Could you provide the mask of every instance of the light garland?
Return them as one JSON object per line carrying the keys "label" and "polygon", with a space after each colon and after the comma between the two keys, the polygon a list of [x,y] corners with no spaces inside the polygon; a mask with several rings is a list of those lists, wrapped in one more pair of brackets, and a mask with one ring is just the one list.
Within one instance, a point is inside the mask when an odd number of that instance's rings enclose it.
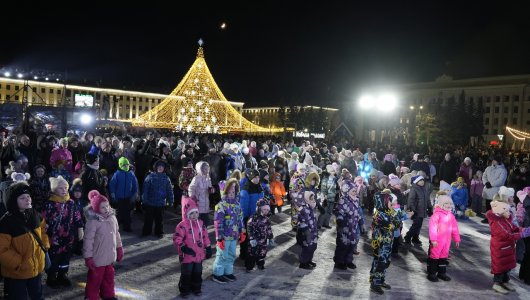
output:
{"label": "light garland", "polygon": [[149,111],[132,120],[132,125],[153,128],[163,128],[211,133],[244,132],[264,133],[283,132],[283,128],[267,128],[256,125],[242,116],[225,97],[217,85],[205,61],[202,45],[200,44],[195,61],[184,77],[171,94],[160,103]]}
{"label": "light garland", "polygon": [[528,138],[530,139],[530,133],[525,132],[514,129],[507,126],[506,127],[507,132],[511,134],[511,136],[518,140],[524,140]]}

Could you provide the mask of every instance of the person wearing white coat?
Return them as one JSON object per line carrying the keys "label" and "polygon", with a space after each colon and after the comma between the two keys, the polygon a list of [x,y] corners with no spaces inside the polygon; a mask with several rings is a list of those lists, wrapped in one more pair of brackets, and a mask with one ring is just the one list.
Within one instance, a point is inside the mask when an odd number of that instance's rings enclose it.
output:
{"label": "person wearing white coat", "polygon": [[[491,202],[494,196],[499,192],[499,188],[505,184],[507,177],[507,171],[505,167],[502,163],[502,159],[497,156],[492,159],[491,165],[486,168],[482,176],[482,180],[484,187],[482,194],[482,198],[486,200],[486,204],[487,210],[491,210]],[[488,223],[487,219],[483,219],[481,223]]]}
{"label": "person wearing white coat", "polygon": [[214,192],[212,185],[211,180],[209,173],[210,168],[208,163],[204,161],[201,161],[196,164],[196,170],[197,174],[192,180],[188,188],[189,197],[197,201],[197,205],[199,209],[199,217],[203,222],[205,226],[209,226],[209,215],[210,209],[209,198],[209,194]]}

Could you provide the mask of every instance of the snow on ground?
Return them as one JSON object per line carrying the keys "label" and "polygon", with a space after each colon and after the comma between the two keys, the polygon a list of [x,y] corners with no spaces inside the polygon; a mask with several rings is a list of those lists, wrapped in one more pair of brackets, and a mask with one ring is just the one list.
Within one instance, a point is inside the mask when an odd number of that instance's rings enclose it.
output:
{"label": "snow on ground", "polygon": [[[518,289],[506,297],[491,291],[492,279],[490,272],[489,239],[489,227],[485,224],[481,224],[479,218],[459,222],[462,241],[460,249],[452,249],[448,274],[454,279],[450,282],[431,283],[426,279],[427,239],[428,220],[424,221],[422,232],[423,247],[402,246],[399,257],[394,257],[387,274],[387,281],[393,288],[382,296],[370,293],[368,278],[372,261],[370,244],[367,237],[363,237],[358,249],[362,253],[355,257],[356,270],[338,271],[333,269],[333,259],[336,233],[335,229],[322,230],[314,260],[317,264],[317,269],[310,271],[298,269],[298,255],[300,248],[295,243],[295,233],[291,231],[289,215],[281,213],[272,217],[274,234],[277,247],[270,250],[266,259],[265,270],[246,274],[243,261],[236,259],[234,273],[238,280],[232,283],[218,284],[211,280],[213,257],[203,263],[203,293],[201,297],[191,296],[192,299],[379,299],[465,299],[478,298],[482,300],[491,299],[530,299],[530,286],[526,286],[517,279],[517,271],[512,271],[512,281]],[[135,215],[133,225],[134,233],[121,233],[125,249],[125,257],[123,262],[116,264],[116,285],[117,297],[121,299],[178,299],[179,264],[177,255],[172,243],[172,233],[180,218],[175,212],[167,211],[165,215],[165,236],[161,240],[155,237],[139,238],[142,222],[141,215]],[[70,276],[74,283],[74,287],[68,289],[54,290],[44,287],[46,299],[83,299],[87,270],[81,257],[74,257],[71,264]],[[211,242],[215,240],[213,227],[209,228]],[[410,225],[409,220],[405,225],[404,233]],[[368,215],[366,224],[370,224]]]}

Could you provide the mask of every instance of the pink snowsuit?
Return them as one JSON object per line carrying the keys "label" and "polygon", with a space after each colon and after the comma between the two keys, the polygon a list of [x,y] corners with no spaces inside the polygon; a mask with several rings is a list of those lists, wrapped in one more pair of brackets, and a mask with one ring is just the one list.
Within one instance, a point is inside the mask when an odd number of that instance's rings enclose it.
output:
{"label": "pink snowsuit", "polygon": [[[205,249],[210,247],[210,241],[206,227],[203,224],[202,220],[191,221],[187,218],[181,221],[176,227],[173,237],[173,243],[179,255],[181,263],[201,263],[205,258]],[[192,199],[187,205],[183,205],[183,209],[187,213],[192,208],[197,208]],[[195,255],[184,254],[180,248],[184,245],[195,252]]]}
{"label": "pink snowsuit", "polygon": [[438,243],[437,247],[431,247],[430,250],[429,257],[433,259],[448,258],[449,249],[451,244],[451,236],[455,242],[460,242],[460,237],[457,223],[455,218],[451,211],[445,210],[436,206],[433,214],[429,221],[429,237],[430,241]]}

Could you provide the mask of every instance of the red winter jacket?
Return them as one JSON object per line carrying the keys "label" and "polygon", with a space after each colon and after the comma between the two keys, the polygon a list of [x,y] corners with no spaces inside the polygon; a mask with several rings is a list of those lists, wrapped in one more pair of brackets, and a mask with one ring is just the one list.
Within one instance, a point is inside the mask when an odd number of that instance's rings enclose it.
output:
{"label": "red winter jacket", "polygon": [[508,271],[516,267],[516,259],[515,242],[520,239],[520,229],[512,224],[512,217],[508,218],[509,219],[496,215],[491,210],[485,213],[490,225],[491,235],[490,247],[491,255],[491,266],[492,264],[491,273],[494,274],[500,274]]}

